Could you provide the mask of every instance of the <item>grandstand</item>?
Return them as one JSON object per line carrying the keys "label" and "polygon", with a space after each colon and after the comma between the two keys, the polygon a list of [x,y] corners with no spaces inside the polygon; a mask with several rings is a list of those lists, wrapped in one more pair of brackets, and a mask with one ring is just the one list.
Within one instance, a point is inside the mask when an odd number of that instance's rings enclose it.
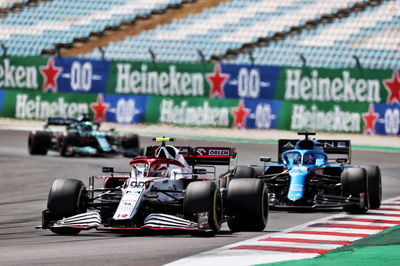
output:
{"label": "grandstand", "polygon": [[282,0],[278,1],[268,0],[102,0],[82,0],[24,1],[8,0],[8,5],[3,7],[3,16],[0,20],[0,42],[7,48],[7,54],[23,56],[34,55],[52,55],[57,52],[67,56],[82,56],[92,58],[104,58],[112,60],[152,60],[174,62],[220,61],[231,63],[247,63],[267,65],[327,67],[338,68],[359,66],[369,68],[397,68],[400,63],[400,0]]}

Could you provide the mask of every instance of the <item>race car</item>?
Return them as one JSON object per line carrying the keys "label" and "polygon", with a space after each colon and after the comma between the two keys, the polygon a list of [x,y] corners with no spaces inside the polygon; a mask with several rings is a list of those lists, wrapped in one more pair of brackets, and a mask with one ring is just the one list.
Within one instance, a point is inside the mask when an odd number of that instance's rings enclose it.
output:
{"label": "race car", "polygon": [[[61,156],[70,157],[75,155],[90,156],[109,156],[122,154],[127,157],[133,157],[138,156],[141,152],[139,144],[139,136],[135,134],[127,135],[120,135],[113,130],[105,131],[100,130],[100,123],[89,121],[86,115],[79,118],[81,119],[53,117],[48,118],[44,126],[44,130],[38,131],[30,131],[28,138],[28,150],[31,155],[46,155],[49,149],[58,152]],[[64,131],[54,131],[49,128],[56,126],[62,126],[66,127]]]}
{"label": "race car", "polygon": [[[54,181],[49,192],[47,209],[43,211],[41,228],[48,229],[58,234],[76,234],[83,230],[93,229],[102,230],[116,230],[120,232],[130,232],[140,230],[172,230],[187,231],[193,234],[200,234],[213,235],[219,232],[223,222],[227,221],[229,228],[233,231],[262,231],[267,224],[268,212],[268,196],[266,183],[259,179],[249,178],[233,179],[226,185],[220,186],[222,180],[226,180],[236,163],[237,154],[235,148],[223,147],[206,147],[174,146],[165,144],[174,139],[162,137],[154,139],[162,144],[147,147],[145,157],[134,158],[130,162],[131,172],[119,172],[110,167],[103,167],[104,176],[94,176],[89,178],[89,184],[88,189],[81,180],[73,179],[58,179]],[[217,177],[216,172],[217,167],[228,167],[227,171]],[[95,188],[95,180],[103,180],[104,184],[100,188]]]}
{"label": "race car", "polygon": [[279,139],[278,144],[278,162],[271,162],[271,158],[265,156],[259,159],[264,163],[247,166],[242,166],[237,169],[237,176],[264,179],[268,187],[269,197],[269,205],[271,209],[304,209],[341,208],[350,213],[364,213],[369,209],[376,209],[380,207],[382,195],[381,176],[380,168],[376,165],[356,166],[351,166],[351,148],[349,140],[320,140],[310,139],[309,136],[316,134],[311,132],[299,132],[298,135],[304,135],[305,139]]}

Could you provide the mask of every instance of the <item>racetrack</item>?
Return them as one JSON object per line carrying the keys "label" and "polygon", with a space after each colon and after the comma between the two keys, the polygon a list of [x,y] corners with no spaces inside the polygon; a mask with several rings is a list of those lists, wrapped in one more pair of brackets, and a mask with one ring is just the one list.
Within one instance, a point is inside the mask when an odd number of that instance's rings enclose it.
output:
{"label": "racetrack", "polygon": [[[161,265],[181,258],[271,232],[279,231],[300,224],[334,214],[334,212],[300,213],[276,212],[270,212],[268,225],[264,232],[256,233],[247,232],[231,234],[228,228],[224,225],[222,233],[212,238],[193,237],[186,235],[124,235],[94,231],[82,232],[76,236],[58,236],[47,230],[38,230],[33,228],[41,223],[41,211],[46,208],[47,197],[49,188],[55,178],[75,178],[83,180],[86,184],[89,176],[99,174],[102,166],[112,166],[119,170],[129,170],[128,159],[123,157],[111,158],[62,158],[53,152],[46,156],[29,156],[27,152],[27,132],[2,130],[0,134],[0,244],[0,265],[96,265],[100,264],[117,265]],[[383,198],[386,199],[400,195],[398,188],[399,183],[398,164],[400,157],[400,153],[389,153],[363,150],[361,151],[353,150],[352,156],[354,164],[379,164],[383,175]],[[270,144],[233,143],[206,141],[193,141],[183,140],[175,143],[179,145],[204,146],[233,146],[237,148],[239,155],[239,164],[245,164],[258,162],[258,157],[262,155],[276,158],[277,146]],[[142,144],[147,145],[151,143],[150,138],[142,137]]]}

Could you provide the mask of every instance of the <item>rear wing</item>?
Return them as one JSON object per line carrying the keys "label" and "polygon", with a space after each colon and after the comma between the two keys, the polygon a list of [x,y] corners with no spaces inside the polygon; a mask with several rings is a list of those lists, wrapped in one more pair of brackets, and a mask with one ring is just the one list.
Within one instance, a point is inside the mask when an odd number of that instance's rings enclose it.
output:
{"label": "rear wing", "polygon": [[[316,140],[323,149],[324,152],[329,155],[338,155],[333,157],[328,159],[343,158],[344,155],[347,160],[349,164],[351,161],[351,140],[326,140],[320,139],[322,140]],[[282,160],[281,156],[283,152],[294,149],[297,142],[301,140],[298,139],[278,139],[278,159],[281,164]]]}
{"label": "rear wing", "polygon": [[[189,165],[231,165],[231,160],[237,158],[237,153],[235,148],[223,147],[195,147],[193,148],[189,146],[173,146],[178,149]],[[156,151],[160,146],[148,146],[145,155],[149,157],[155,157]]]}
{"label": "rear wing", "polygon": [[70,118],[54,117],[50,117],[48,118],[47,118],[45,126],[67,126],[78,121],[78,120],[74,118]]}

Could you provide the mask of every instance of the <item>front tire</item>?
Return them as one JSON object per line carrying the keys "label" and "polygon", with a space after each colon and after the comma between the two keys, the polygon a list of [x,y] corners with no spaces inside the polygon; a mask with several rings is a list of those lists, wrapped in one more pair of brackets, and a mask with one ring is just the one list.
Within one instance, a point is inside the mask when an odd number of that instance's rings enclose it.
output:
{"label": "front tire", "polygon": [[377,209],[380,207],[382,198],[382,191],[381,174],[380,169],[378,166],[374,165],[368,165],[366,166],[361,166],[366,170],[367,176],[368,190],[369,208],[372,209]]}
{"label": "front tire", "polygon": [[243,178],[241,179],[234,179],[228,184],[227,195],[227,214],[231,217],[228,220],[228,226],[233,232],[242,231],[262,231],[266,226],[268,218],[268,193],[267,186],[263,180],[251,178]]}
{"label": "front tire", "polygon": [[345,168],[342,173],[341,176],[342,192],[342,196],[347,197],[351,196],[354,197],[359,197],[361,193],[365,193],[365,201],[364,207],[360,206],[343,206],[344,211],[357,214],[361,213],[365,213],[368,209],[368,195],[367,174],[365,168]]}
{"label": "front tire", "polygon": [[[59,220],[65,217],[69,217],[78,214],[86,212],[87,208],[86,188],[82,181],[74,179],[56,179],[53,183],[49,193],[47,207],[49,212],[50,218],[53,221]],[[82,230],[77,228],[66,228],[51,228],[51,231],[58,234],[69,235],[77,234]]]}
{"label": "front tire", "polygon": [[199,213],[208,212],[208,220],[209,228],[213,231],[208,234],[212,235],[220,231],[222,220],[222,204],[221,195],[219,190],[215,182],[205,181],[197,181],[189,184],[186,190],[183,207],[184,211],[184,215],[185,219],[197,222],[197,214]]}

